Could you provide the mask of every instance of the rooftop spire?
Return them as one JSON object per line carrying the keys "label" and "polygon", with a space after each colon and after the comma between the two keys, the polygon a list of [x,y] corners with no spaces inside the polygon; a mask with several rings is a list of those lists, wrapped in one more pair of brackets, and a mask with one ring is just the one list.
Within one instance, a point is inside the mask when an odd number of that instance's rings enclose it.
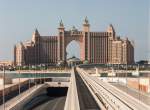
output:
{"label": "rooftop spire", "polygon": [[110,33],[110,37],[113,38],[115,38],[116,37],[115,30],[112,24],[110,24],[107,29],[107,32]]}
{"label": "rooftop spire", "polygon": [[115,33],[115,30],[112,24],[110,24],[107,30],[107,32],[111,32]]}
{"label": "rooftop spire", "polygon": [[89,24],[89,22],[87,16],[86,16],[84,20],[84,24]]}
{"label": "rooftop spire", "polygon": [[64,27],[62,20],[61,18],[59,25],[60,27]]}
{"label": "rooftop spire", "polygon": [[40,35],[37,28],[35,28],[34,35]]}
{"label": "rooftop spire", "polygon": [[33,31],[32,40],[34,42],[36,42],[36,37],[37,39],[40,35],[36,27],[34,33]]}

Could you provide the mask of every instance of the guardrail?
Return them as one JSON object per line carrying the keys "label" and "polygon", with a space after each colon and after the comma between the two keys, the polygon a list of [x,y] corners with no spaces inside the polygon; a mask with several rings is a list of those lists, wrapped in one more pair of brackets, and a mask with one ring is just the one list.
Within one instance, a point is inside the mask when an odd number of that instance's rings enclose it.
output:
{"label": "guardrail", "polygon": [[[37,95],[39,91],[42,91],[44,86],[46,86],[46,84],[40,84],[42,85],[35,86],[26,91],[18,96],[5,103],[5,110],[22,110],[23,105],[31,99],[32,97]],[[4,109],[3,108],[3,105],[1,105],[0,108],[0,110]]]}
{"label": "guardrail", "polygon": [[66,100],[65,105],[65,106],[64,110],[80,110],[79,102],[77,90],[76,81],[75,76],[74,69],[72,69],[71,74],[70,82],[68,91]]}

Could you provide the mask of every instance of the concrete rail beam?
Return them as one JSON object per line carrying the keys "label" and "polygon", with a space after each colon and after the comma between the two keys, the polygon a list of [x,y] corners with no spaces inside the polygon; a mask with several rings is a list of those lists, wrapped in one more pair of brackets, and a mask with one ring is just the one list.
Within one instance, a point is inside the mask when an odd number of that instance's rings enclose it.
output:
{"label": "concrete rail beam", "polygon": [[79,102],[77,90],[76,82],[74,70],[72,68],[71,75],[70,82],[68,91],[66,100],[65,105],[65,106],[64,110],[80,110]]}

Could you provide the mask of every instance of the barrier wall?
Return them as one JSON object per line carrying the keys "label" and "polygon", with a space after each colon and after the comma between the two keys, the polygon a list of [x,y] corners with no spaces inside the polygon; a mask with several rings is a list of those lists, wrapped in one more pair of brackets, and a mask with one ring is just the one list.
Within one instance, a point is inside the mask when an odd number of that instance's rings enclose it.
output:
{"label": "barrier wall", "polygon": [[43,85],[40,85],[32,91],[27,94],[25,95],[27,96],[21,97],[22,98],[18,100],[20,101],[18,101],[15,103],[13,103],[9,108],[8,106],[8,110],[22,110],[23,106],[32,99],[32,98],[38,96],[36,95],[40,95],[38,94],[44,91],[43,90],[45,87],[44,83]]}

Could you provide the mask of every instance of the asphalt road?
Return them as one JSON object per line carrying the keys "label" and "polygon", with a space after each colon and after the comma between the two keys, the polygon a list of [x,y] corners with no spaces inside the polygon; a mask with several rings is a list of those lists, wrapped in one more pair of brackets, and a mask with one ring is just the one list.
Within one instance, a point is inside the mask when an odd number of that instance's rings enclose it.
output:
{"label": "asphalt road", "polygon": [[53,99],[47,101],[33,108],[32,110],[64,110],[64,108],[66,97],[64,96],[62,97],[57,97],[56,99],[56,97]]}
{"label": "asphalt road", "polygon": [[66,100],[66,96],[60,96],[56,97],[58,96],[53,97],[48,95],[46,91],[47,90],[43,90],[43,92],[29,101],[29,102],[24,105],[23,110],[64,110],[65,100]]}

